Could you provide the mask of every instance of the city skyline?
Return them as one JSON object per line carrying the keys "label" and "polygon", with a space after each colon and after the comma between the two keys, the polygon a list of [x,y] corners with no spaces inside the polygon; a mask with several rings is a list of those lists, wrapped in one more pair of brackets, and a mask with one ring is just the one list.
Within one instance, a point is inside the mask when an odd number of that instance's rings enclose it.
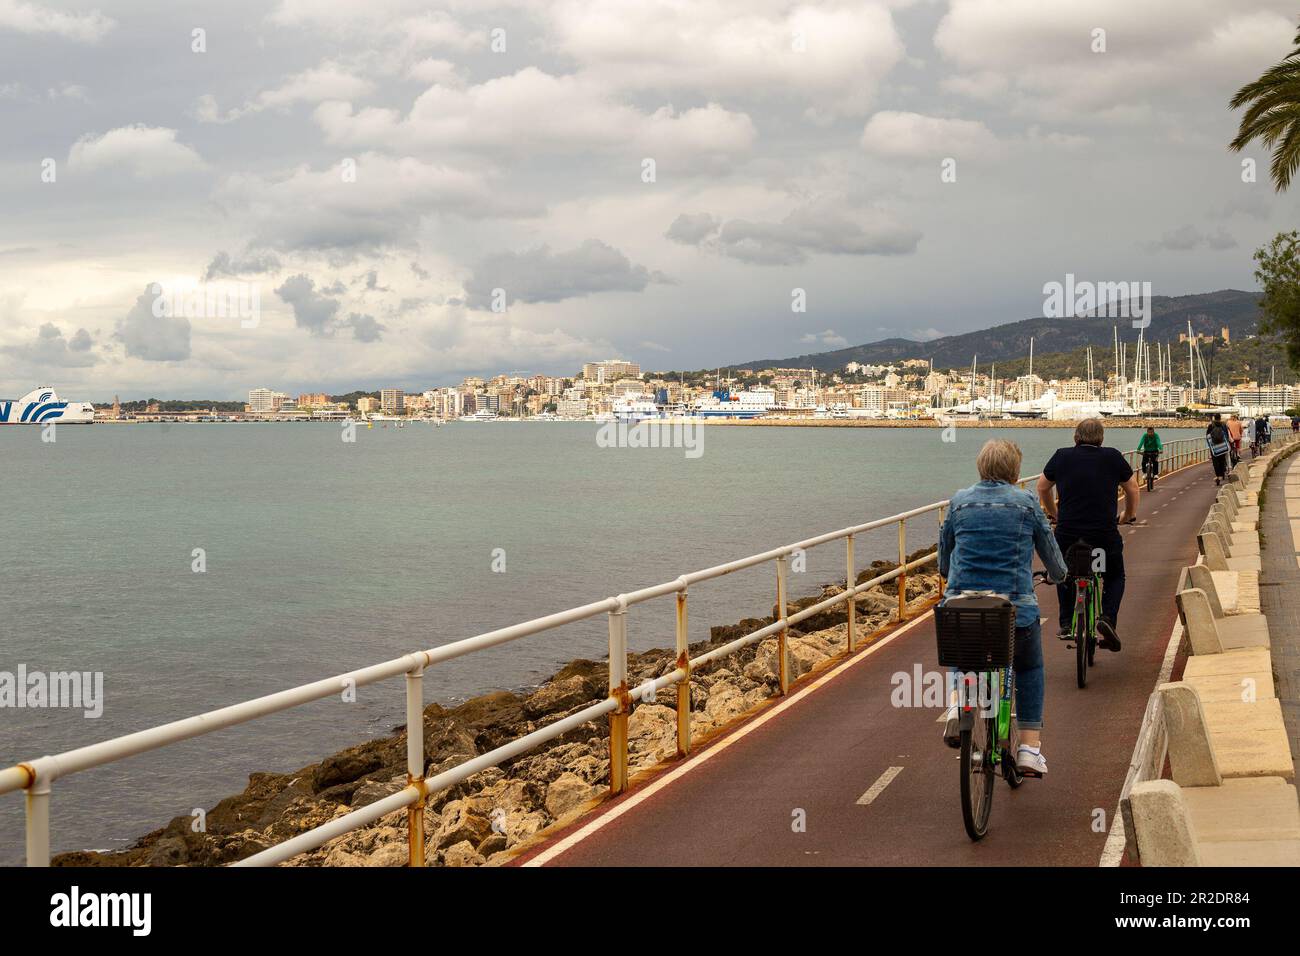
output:
{"label": "city skyline", "polygon": [[[0,198],[8,212],[0,239],[0,391],[20,393],[43,381],[93,401],[124,391],[237,396],[250,380],[277,380],[293,392],[381,380],[411,385],[510,368],[552,375],[600,355],[622,355],[647,367],[699,368],[897,337],[921,340],[1041,314],[1044,284],[1071,274],[1095,281],[1149,281],[1156,295],[1253,288],[1251,252],[1286,222],[1292,200],[1274,195],[1265,173],[1246,181],[1242,160],[1268,165],[1264,150],[1227,151],[1237,120],[1226,102],[1257,66],[1285,55],[1293,35],[1292,10],[1282,1],[1123,4],[899,0],[810,7],[794,3],[449,2],[438,11],[404,0],[350,6],[304,0],[191,9],[127,0],[102,11],[71,3],[25,3],[0,7],[0,114],[15,133],[0,145]],[[195,315],[185,295],[201,279],[211,293]]]}

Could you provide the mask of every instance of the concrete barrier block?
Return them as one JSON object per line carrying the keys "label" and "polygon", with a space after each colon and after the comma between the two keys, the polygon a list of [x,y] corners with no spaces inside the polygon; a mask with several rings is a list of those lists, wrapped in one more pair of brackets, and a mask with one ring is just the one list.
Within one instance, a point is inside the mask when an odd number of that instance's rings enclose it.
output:
{"label": "concrete barrier block", "polygon": [[[1225,607],[1219,588],[1219,581],[1205,564],[1198,564],[1184,568],[1187,584],[1179,589],[1181,591],[1190,588],[1197,588],[1204,592],[1209,602],[1213,615],[1217,619],[1225,615]],[[1227,585],[1235,592],[1235,572],[1221,572]]]}
{"label": "concrete barrier block", "polygon": [[1176,596],[1178,611],[1191,646],[1192,655],[1216,655],[1222,653],[1224,649],[1221,643],[1211,603],[1205,591],[1194,587],[1179,592]]}
{"label": "concrete barrier block", "polygon": [[1289,781],[1294,780],[1294,768],[1280,702],[1275,698],[1251,701],[1216,701],[1202,702],[1208,735],[1220,776],[1226,778],[1274,777]]}
{"label": "concrete barrier block", "polygon": [[1222,781],[1201,700],[1194,686],[1183,682],[1161,684],[1156,691],[1162,695],[1164,722],[1168,739],[1168,754],[1173,781],[1181,786],[1218,786]]}
{"label": "concrete barrier block", "polygon": [[1220,788],[1190,788],[1183,790],[1182,795],[1197,843],[1290,840],[1300,840],[1300,805],[1297,801],[1296,788],[1279,777],[1227,779]]}
{"label": "concrete barrier block", "polygon": [[1137,784],[1133,788],[1130,799],[1141,859],[1143,866],[1182,867],[1195,867],[1201,864],[1189,814],[1178,785],[1169,780],[1155,780]]}

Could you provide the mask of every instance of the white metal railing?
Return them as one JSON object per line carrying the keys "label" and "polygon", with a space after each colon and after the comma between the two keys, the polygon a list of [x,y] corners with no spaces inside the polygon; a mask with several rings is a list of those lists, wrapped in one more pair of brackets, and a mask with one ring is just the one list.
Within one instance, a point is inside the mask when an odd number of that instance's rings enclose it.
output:
{"label": "white metal railing", "polygon": [[[649,702],[662,689],[677,685],[677,744],[679,757],[690,752],[690,672],[774,634],[778,639],[778,684],[781,695],[790,689],[787,646],[789,627],[843,603],[847,606],[847,654],[857,650],[856,605],[859,594],[891,581],[897,581],[898,621],[907,619],[906,580],[908,572],[937,560],[937,550],[907,562],[907,521],[935,512],[941,525],[947,499],[687,574],[667,582],[580,606],[240,703],[76,749],[23,762],[0,771],[0,793],[26,791],[26,859],[29,866],[48,866],[50,857],[49,815],[52,785],[61,778],[331,696],[344,688],[364,686],[405,674],[408,785],[404,789],[234,864],[238,866],[273,866],[405,807],[408,812],[409,864],[424,866],[423,811],[429,796],[601,716],[609,715],[610,792],[621,793],[628,786],[627,721],[634,698]],[[434,664],[601,615],[608,615],[609,689],[606,699],[427,779],[424,775],[423,673]],[[769,562],[775,563],[778,618],[773,623],[690,659],[687,632],[689,586]],[[627,614],[629,607],[672,594],[676,596],[676,669],[629,690],[627,686]],[[793,553],[843,539],[846,546],[846,590],[792,614],[788,612],[788,560]],[[855,536],[897,525],[898,562],[895,568],[856,585]],[[1166,473],[1206,460],[1205,442],[1193,439],[1169,442],[1161,462],[1173,465]],[[920,610],[937,600],[937,594],[914,608]],[[1019,480],[1022,489],[1039,476]]]}

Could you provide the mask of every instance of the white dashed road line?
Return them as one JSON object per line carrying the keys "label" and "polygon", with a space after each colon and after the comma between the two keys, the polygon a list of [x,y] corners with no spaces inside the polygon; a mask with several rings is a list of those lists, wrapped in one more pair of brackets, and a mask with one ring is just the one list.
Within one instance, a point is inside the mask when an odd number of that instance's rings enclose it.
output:
{"label": "white dashed road line", "polygon": [[856,805],[862,806],[871,804],[889,784],[905,768],[895,766],[887,769],[863,795],[856,800]]}

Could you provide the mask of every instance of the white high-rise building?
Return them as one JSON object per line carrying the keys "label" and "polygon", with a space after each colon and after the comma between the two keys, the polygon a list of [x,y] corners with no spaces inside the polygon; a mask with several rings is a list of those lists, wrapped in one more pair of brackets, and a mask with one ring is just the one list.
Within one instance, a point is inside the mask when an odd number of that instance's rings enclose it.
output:
{"label": "white high-rise building", "polygon": [[276,399],[277,393],[267,388],[257,388],[249,391],[248,396],[249,411],[254,414],[272,414],[277,410]]}

